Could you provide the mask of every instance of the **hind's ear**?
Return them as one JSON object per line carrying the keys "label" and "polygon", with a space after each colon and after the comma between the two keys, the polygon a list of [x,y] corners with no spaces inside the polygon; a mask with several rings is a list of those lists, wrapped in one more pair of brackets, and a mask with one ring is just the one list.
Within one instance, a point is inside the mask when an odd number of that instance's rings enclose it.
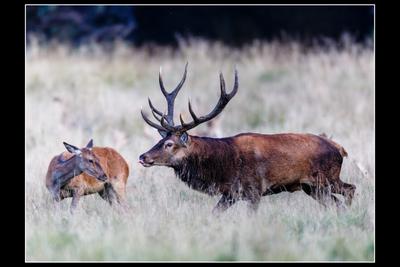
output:
{"label": "hind's ear", "polygon": [[92,149],[93,147],[93,139],[91,139],[86,146],[86,148]]}
{"label": "hind's ear", "polygon": [[77,155],[81,154],[81,150],[78,148],[65,142],[63,142],[64,145],[68,152],[69,150],[69,152]]}

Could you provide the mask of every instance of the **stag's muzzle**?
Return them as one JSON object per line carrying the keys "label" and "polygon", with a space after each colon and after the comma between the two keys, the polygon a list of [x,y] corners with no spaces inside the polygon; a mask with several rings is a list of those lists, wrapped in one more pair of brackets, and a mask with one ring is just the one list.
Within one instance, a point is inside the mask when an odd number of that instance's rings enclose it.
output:
{"label": "stag's muzzle", "polygon": [[146,154],[142,154],[141,156],[140,154],[139,161],[137,161],[145,167],[149,167],[153,165],[154,163],[154,161],[150,159],[149,158]]}

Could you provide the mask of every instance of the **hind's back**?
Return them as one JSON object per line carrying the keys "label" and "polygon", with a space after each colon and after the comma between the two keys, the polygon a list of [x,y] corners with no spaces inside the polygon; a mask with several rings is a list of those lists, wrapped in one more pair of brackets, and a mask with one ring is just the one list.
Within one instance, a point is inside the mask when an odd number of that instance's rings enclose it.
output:
{"label": "hind's back", "polygon": [[129,167],[127,162],[120,153],[118,153],[115,149],[107,147],[94,147],[93,150],[94,154],[99,158],[101,166],[107,175],[110,179],[122,179],[126,184],[129,174]]}

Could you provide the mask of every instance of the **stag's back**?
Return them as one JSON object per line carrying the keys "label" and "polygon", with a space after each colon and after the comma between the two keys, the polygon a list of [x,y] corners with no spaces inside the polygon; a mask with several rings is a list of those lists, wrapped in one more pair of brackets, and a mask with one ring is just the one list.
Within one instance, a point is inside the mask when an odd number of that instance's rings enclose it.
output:
{"label": "stag's back", "polygon": [[241,134],[234,137],[235,143],[242,158],[248,167],[249,172],[253,172],[247,176],[266,176],[272,183],[291,183],[297,180],[306,180],[321,171],[325,171],[329,167],[334,171],[340,169],[345,151],[340,145],[324,137],[310,134],[273,134],[269,135],[259,134]]}

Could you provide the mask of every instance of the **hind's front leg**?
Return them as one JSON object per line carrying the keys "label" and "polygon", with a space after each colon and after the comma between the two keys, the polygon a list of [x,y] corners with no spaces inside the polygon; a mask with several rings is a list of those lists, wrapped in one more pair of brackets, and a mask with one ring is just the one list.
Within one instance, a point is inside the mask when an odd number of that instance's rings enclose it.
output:
{"label": "hind's front leg", "polygon": [[70,212],[73,213],[77,207],[79,201],[81,196],[83,195],[83,190],[79,189],[74,189],[72,192],[72,200],[70,208]]}

